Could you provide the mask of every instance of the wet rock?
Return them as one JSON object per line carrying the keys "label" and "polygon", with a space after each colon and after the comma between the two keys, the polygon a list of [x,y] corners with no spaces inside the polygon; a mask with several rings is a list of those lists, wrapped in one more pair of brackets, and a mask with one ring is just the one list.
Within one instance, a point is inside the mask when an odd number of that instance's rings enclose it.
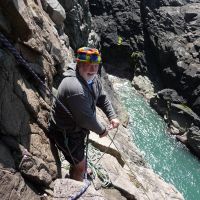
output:
{"label": "wet rock", "polygon": [[184,144],[187,145],[188,143],[188,141],[187,134],[184,134],[182,135],[175,136],[177,137],[175,138]]}
{"label": "wet rock", "polygon": [[188,133],[187,134],[188,143],[196,154],[197,154],[198,157],[200,157],[200,128],[196,126],[194,126],[190,128]]}

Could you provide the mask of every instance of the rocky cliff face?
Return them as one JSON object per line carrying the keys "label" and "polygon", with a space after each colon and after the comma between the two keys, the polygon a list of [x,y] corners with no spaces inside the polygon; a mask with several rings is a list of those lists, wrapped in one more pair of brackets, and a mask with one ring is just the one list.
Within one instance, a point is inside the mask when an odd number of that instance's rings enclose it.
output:
{"label": "rocky cliff face", "polygon": [[[44,95],[41,91],[40,85],[32,78],[30,74],[23,66],[18,64],[10,51],[5,47],[1,40],[0,45],[0,92],[1,90],[0,102],[1,106],[0,111],[1,115],[0,120],[0,149],[1,147],[0,156],[1,178],[0,199],[39,199],[39,195],[36,194],[37,188],[47,187],[57,175],[55,160],[51,152],[48,140],[45,134],[47,127],[48,114],[50,110],[51,100]],[[48,15],[43,9],[40,1],[0,1],[0,29],[3,34],[12,41],[15,47],[28,62],[33,70],[44,82],[47,86],[51,88],[53,83],[53,76],[66,65],[69,61],[72,61],[72,51],[69,45],[68,36],[64,34],[60,35],[56,29],[55,25]],[[46,99],[46,102],[42,99]]]}
{"label": "rocky cliff face", "polygon": [[[199,14],[200,2],[197,0],[156,0],[150,1],[146,0],[134,1],[116,1],[108,0],[104,1],[100,0],[97,1],[89,0],[92,15],[95,29],[101,36],[101,45],[106,68],[109,73],[116,74],[121,77],[132,79],[134,75],[133,85],[143,93],[148,98],[152,98],[154,92],[167,88],[174,90],[172,93],[177,93],[177,99],[173,101],[165,91],[160,92],[166,95],[165,107],[162,102],[158,103],[161,99],[157,97],[151,100],[151,104],[164,118],[168,117],[167,121],[171,129],[174,134],[186,134],[190,137],[196,137],[196,143],[200,143],[200,137],[193,136],[189,128],[192,128],[194,123],[199,128],[200,102],[200,68],[199,45]],[[167,100],[169,104],[177,103],[180,95],[184,102],[179,102],[180,111],[176,109],[172,106],[170,106],[171,111],[168,111]],[[190,143],[188,145],[199,151],[199,145]],[[180,120],[178,112],[183,112],[184,120]],[[153,82],[153,86],[149,83],[149,79]],[[140,75],[146,75],[142,78]],[[182,121],[188,121],[186,124]]]}
{"label": "rocky cliff face", "polygon": [[148,35],[151,44],[153,49],[154,49],[157,63],[162,76],[163,77],[164,87],[168,87],[177,90],[179,94],[183,96],[187,100],[187,104],[198,114],[200,114],[199,103],[200,66],[199,63],[199,32],[200,28],[199,15],[199,11],[200,5],[198,1],[165,1],[161,2],[157,1],[144,1],[143,4],[144,10],[145,24],[145,28]]}
{"label": "rocky cliff face", "polygon": [[[156,65],[156,70],[159,71],[160,76],[162,79],[163,87],[174,89],[178,94],[176,100],[169,98],[164,102],[166,106],[167,100],[170,105],[170,111],[167,111],[168,119],[169,124],[173,125],[180,130],[171,130],[175,134],[183,134],[184,138],[178,137],[180,139],[192,148],[197,154],[199,157],[199,146],[200,142],[198,134],[193,135],[193,132],[189,130],[193,128],[193,124],[199,128],[200,103],[199,105],[200,70],[199,43],[200,39],[199,35],[200,27],[199,15],[200,1],[148,1],[143,0],[142,4],[144,23],[144,32],[145,32],[148,44],[152,52],[150,55],[153,56],[153,61],[149,66],[150,72]],[[179,110],[176,106],[170,104],[177,104],[178,97],[179,95],[183,97],[183,101],[178,103]],[[196,142],[187,141],[187,137],[196,137]],[[155,101],[152,105],[157,108],[158,112],[160,110],[157,105],[155,106]],[[164,90],[163,92],[165,97],[169,96]],[[181,120],[180,116],[180,112],[184,113]],[[155,97],[159,102],[159,98]],[[184,121],[188,121],[185,124]]]}
{"label": "rocky cliff face", "polygon": [[129,1],[127,0],[123,1],[119,0],[115,1],[109,0],[89,0],[91,12],[93,17],[93,25],[96,31],[101,37],[101,44],[104,62],[108,63],[113,64],[118,67],[129,66],[131,62],[131,56],[133,52],[137,51],[142,52],[144,48],[144,40],[140,7],[140,1]]}
{"label": "rocky cliff face", "polygon": [[[46,136],[47,129],[48,117],[52,100],[43,91],[40,83],[32,77],[30,73],[23,65],[19,64],[12,54],[5,45],[1,36],[0,47],[0,106],[0,199],[4,200],[11,199],[52,199],[52,193],[54,180],[58,177],[59,162],[56,166],[55,156],[52,145]],[[84,1],[69,0],[65,1],[49,0],[31,0],[27,1],[23,0],[0,0],[0,32],[4,34],[11,42],[24,59],[28,62],[33,71],[40,77],[46,86],[52,89],[56,75],[60,75],[67,66],[68,63],[73,61],[73,49],[86,44],[96,45],[99,39],[92,28],[88,2]],[[116,195],[117,199],[147,199],[150,197],[160,199],[164,197],[171,199],[184,199],[173,187],[162,180],[150,170],[144,166],[144,162],[139,152],[131,143],[130,137],[125,129],[121,126],[119,135],[116,141],[122,151],[122,154],[130,164],[135,173],[134,177],[128,172],[125,163],[117,162],[115,158],[111,158],[107,155],[112,162],[119,166],[121,177],[113,168],[111,173],[113,182],[117,191],[113,190]],[[102,30],[115,31],[115,36],[110,35],[98,28],[98,32],[103,39],[102,44],[103,52],[113,52],[110,61],[112,62],[116,56],[122,55],[123,59],[134,50],[143,50],[143,34],[140,22],[139,1],[125,1],[125,5],[119,1],[94,1],[103,7],[101,10],[97,10],[94,4],[90,3],[90,9],[92,9],[93,15],[106,12],[110,13],[109,15],[105,14],[104,20],[112,18],[109,24],[102,22],[100,16],[96,22],[102,25]],[[104,199],[109,199],[109,195],[102,191]],[[131,186],[123,189],[123,183]],[[120,47],[124,52],[124,54],[118,53]],[[45,191],[50,196],[43,196]],[[123,24],[123,20],[127,21],[127,25]],[[116,30],[115,26],[116,24],[120,25]],[[107,61],[109,61],[109,57],[104,56]],[[109,163],[104,165],[109,169]],[[102,122],[105,117],[101,117]],[[134,34],[131,33],[134,28]]]}

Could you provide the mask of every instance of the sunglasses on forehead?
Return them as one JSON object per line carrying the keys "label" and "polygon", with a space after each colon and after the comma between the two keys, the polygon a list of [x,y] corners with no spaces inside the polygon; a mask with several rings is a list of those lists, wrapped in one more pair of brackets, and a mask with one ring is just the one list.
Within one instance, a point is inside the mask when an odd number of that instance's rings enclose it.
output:
{"label": "sunglasses on forehead", "polygon": [[77,62],[83,62],[96,63],[100,63],[101,62],[101,58],[100,55],[94,54],[88,54],[84,52],[80,52],[79,54],[78,52],[77,58]]}

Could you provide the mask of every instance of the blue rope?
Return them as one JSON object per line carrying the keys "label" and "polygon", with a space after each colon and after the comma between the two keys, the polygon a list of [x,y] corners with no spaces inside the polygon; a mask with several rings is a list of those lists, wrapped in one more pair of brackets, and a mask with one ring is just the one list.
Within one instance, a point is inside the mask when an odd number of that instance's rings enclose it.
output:
{"label": "blue rope", "polygon": [[73,196],[68,199],[69,200],[75,200],[79,198],[84,192],[85,194],[85,192],[90,185],[92,183],[86,179],[84,179],[84,184],[85,184],[79,192],[78,192]]}
{"label": "blue rope", "polygon": [[[32,69],[30,65],[19,53],[16,49],[1,32],[0,34],[0,40],[5,47],[13,54],[16,59],[17,63],[23,65],[33,76],[41,85],[44,90],[48,92],[49,93],[45,93],[50,97],[53,97],[58,103],[73,120],[73,117],[69,110],[62,104],[58,98],[54,95],[53,94],[50,90],[39,77]],[[87,189],[90,185],[91,184],[90,181],[87,180],[87,155],[88,147],[86,150],[86,169],[84,182],[85,184],[84,186],[79,192],[69,199],[70,200],[75,200],[79,198]],[[87,136],[87,143],[86,148],[88,145],[88,133]]]}
{"label": "blue rope", "polygon": [[0,34],[0,40],[5,47],[13,54],[16,59],[17,63],[23,65],[34,77],[40,84],[48,96],[51,97],[55,98],[55,99],[58,103],[65,111],[71,118],[73,118],[72,114],[70,112],[62,103],[50,90],[39,77],[32,69],[30,65],[19,53],[16,49],[8,40],[1,32]]}

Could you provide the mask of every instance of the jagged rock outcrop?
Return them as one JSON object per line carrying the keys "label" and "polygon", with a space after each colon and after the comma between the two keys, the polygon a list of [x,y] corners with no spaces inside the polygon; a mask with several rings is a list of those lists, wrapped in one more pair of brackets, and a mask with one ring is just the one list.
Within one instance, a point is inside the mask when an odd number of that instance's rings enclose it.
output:
{"label": "jagged rock outcrop", "polygon": [[164,118],[168,125],[169,129],[171,133],[177,135],[176,138],[185,144],[199,157],[200,157],[200,143],[199,139],[200,135],[199,131],[196,131],[200,125],[200,120],[199,116],[195,113],[188,107],[186,106],[186,102],[182,97],[178,95],[176,91],[172,89],[166,89],[159,91],[156,96],[151,99],[150,102],[151,106]]}
{"label": "jagged rock outcrop", "polygon": [[59,0],[59,1],[65,10],[66,14],[66,18],[64,22],[64,30],[65,32],[68,36],[70,40],[70,44],[73,49],[75,50],[82,46],[87,46],[89,37],[89,33],[90,33],[92,29],[91,26],[91,15],[90,13],[88,1],[82,0]]}
{"label": "jagged rock outcrop", "polygon": [[[130,69],[131,56],[134,51],[143,51],[143,44],[144,42],[141,16],[140,11],[140,1],[130,1],[124,0],[126,1],[116,0],[117,1],[109,0],[89,0],[90,5],[90,9],[93,17],[93,25],[98,34],[101,36],[101,42],[102,54],[104,61],[110,63],[114,64],[118,67],[128,66]],[[117,75],[121,75],[120,73]]]}
{"label": "jagged rock outcrop", "polygon": [[[34,78],[30,76],[30,73],[17,63],[11,52],[0,42],[0,72],[1,70],[0,89],[1,93],[0,98],[1,109],[0,110],[1,115],[0,120],[0,140],[2,150],[0,154],[1,159],[1,199],[9,199],[11,194],[15,196],[15,199],[39,199],[35,184],[40,188],[47,188],[57,175],[55,160],[50,149],[49,142],[45,134],[47,128],[48,116],[51,101],[43,93],[40,86]],[[65,42],[58,34],[54,23],[44,11],[39,4],[34,1],[15,1],[10,0],[6,1],[0,1],[0,29],[13,43],[16,48],[29,63],[34,72],[42,79],[47,86],[51,87],[53,83],[53,76],[57,73],[56,69],[61,70],[72,57],[72,52]],[[5,181],[11,179],[13,181]]]}
{"label": "jagged rock outcrop", "polygon": [[64,9],[59,2],[60,1],[54,0],[43,0],[45,1],[41,1],[43,9],[48,13],[50,17],[57,26],[61,26],[61,27],[65,24],[63,24],[66,17],[66,14]]}
{"label": "jagged rock outcrop", "polygon": [[153,50],[155,54],[155,58],[163,79],[164,87],[172,88],[174,89],[187,100],[187,104],[198,114],[200,114],[199,103],[200,66],[199,57],[199,34],[200,28],[199,13],[200,3],[197,1],[149,1],[143,0],[144,18],[144,26]]}
{"label": "jagged rock outcrop", "polygon": [[[148,66],[148,71],[154,71],[156,67],[157,75],[160,74],[163,88],[171,88],[175,90],[185,99],[184,102],[178,102],[185,105],[173,106],[170,107],[173,117],[171,124],[174,126],[174,120],[182,124],[183,128],[177,127],[177,122],[174,130],[173,127],[172,133],[182,133],[195,124],[199,126],[198,120],[196,120],[200,114],[199,98],[200,76],[199,42],[200,40],[199,34],[200,28],[199,14],[200,2],[191,0],[186,1],[184,0],[169,0],[157,1],[159,0],[148,1],[144,0],[141,5],[142,11],[142,15],[144,24],[145,42],[148,43],[148,47],[151,49],[151,53],[148,54],[149,49],[145,49],[146,55],[152,59],[148,58],[146,59],[152,62]],[[158,112],[166,111],[161,104],[161,99],[156,104]],[[155,109],[155,97],[151,102],[151,103]],[[181,116],[185,119],[180,121],[180,113],[186,113]],[[190,110],[191,110],[188,115],[186,111]],[[185,118],[186,114],[188,117]]]}
{"label": "jagged rock outcrop", "polygon": [[[118,200],[125,199],[148,200],[150,199],[154,200],[159,199],[183,199],[182,195],[176,191],[176,189],[171,185],[165,182],[157,175],[150,169],[146,167],[142,157],[138,151],[135,145],[133,145],[130,133],[123,127],[121,125],[118,130],[114,129],[115,130],[110,131],[110,137],[103,138],[99,139],[99,137],[94,133],[90,133],[90,144],[97,148],[92,154],[92,150],[90,145],[88,155],[93,161],[93,166],[97,165],[98,155],[100,156],[102,153],[106,151],[106,154],[103,155],[99,161],[97,167],[93,169],[95,175],[95,170],[100,170],[97,172],[104,172],[102,178],[104,177],[104,181],[109,182],[111,188],[103,188],[98,180],[97,173],[93,183],[87,191],[82,195],[83,199],[114,199]],[[68,179],[60,179],[55,182],[54,195],[55,200],[58,199],[65,198],[67,199],[73,196],[83,188],[84,184]],[[107,123],[105,116],[102,112],[98,111],[98,117],[103,123]],[[112,144],[111,141],[113,137],[115,138]],[[94,192],[94,188],[99,190],[96,191],[98,192]],[[71,184],[75,185],[72,188]],[[102,171],[99,169],[105,169]],[[109,177],[106,180],[107,175]],[[97,151],[98,148],[100,152]]]}

